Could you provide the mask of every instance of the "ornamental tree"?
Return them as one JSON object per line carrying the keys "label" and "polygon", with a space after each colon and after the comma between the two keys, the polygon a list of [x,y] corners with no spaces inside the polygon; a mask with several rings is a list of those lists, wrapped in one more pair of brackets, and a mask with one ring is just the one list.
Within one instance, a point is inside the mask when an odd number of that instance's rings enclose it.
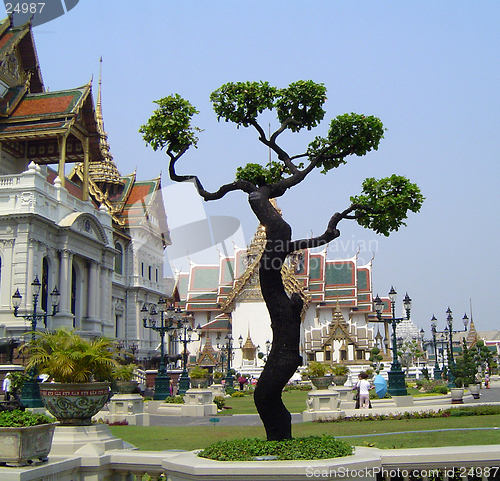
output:
{"label": "ornamental tree", "polygon": [[[177,172],[177,162],[192,147],[197,147],[199,129],[192,124],[193,116],[199,112],[186,100],[176,94],[155,101],[158,107],[145,125],[140,128],[144,139],[155,151],[164,150],[169,159],[169,174],[172,182],[193,181],[201,197],[206,201],[217,200],[234,191],[241,191],[247,194],[251,209],[265,229],[267,240],[259,265],[260,287],[270,316],[273,335],[272,348],[254,394],[255,403],[265,428],[268,440],[291,439],[291,416],[281,400],[282,389],[302,362],[299,349],[302,301],[298,294],[287,295],[281,278],[281,267],[288,256],[297,251],[325,245],[340,236],[339,223],[344,220],[351,220],[380,234],[387,236],[404,225],[409,211],[418,213],[424,199],[418,187],[403,176],[394,175],[381,179],[368,178],[363,182],[360,195],[352,196],[343,209],[332,214],[323,233],[315,238],[292,240],[292,229],[269,201],[281,197],[290,189],[305,180],[315,168],[326,174],[346,163],[349,156],[362,156],[372,150],[377,150],[384,133],[383,123],[374,116],[351,113],[338,116],[331,121],[326,137],[317,136],[302,152],[292,155],[278,141],[285,130],[297,133],[315,128],[325,117],[326,87],[310,80],[294,82],[286,88],[273,87],[267,82],[238,82],[225,84],[211,94],[210,99],[218,119],[255,130],[259,140],[273,152],[275,159],[266,165],[251,163],[237,168],[234,181],[222,185],[213,191],[206,190],[197,175],[182,175]],[[275,112],[280,126],[268,136],[259,121],[259,115],[266,110]]]}

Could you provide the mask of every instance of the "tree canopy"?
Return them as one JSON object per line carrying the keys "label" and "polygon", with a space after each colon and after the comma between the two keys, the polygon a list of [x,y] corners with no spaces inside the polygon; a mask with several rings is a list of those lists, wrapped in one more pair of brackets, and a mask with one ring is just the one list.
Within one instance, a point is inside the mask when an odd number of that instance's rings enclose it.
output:
{"label": "tree canopy", "polygon": [[[269,198],[281,197],[288,189],[301,182],[316,168],[325,174],[347,162],[348,155],[362,156],[372,150],[378,150],[379,144],[384,135],[384,128],[381,120],[374,116],[352,113],[340,115],[331,120],[326,137],[317,136],[301,153],[290,155],[278,142],[279,136],[287,130],[295,133],[305,129],[310,130],[318,126],[325,116],[326,89],[324,85],[308,80],[291,83],[287,88],[272,87],[268,82],[233,82],[224,84],[209,96],[218,119],[234,123],[239,127],[252,127],[258,132],[258,140],[274,152],[276,159],[265,165],[251,163],[236,167],[235,181],[223,185],[215,192],[206,191],[196,175],[179,175],[176,170],[176,161],[191,147],[197,147],[198,141],[197,133],[202,130],[193,124],[193,116],[199,112],[190,102],[175,94],[156,101],[159,106],[147,123],[140,128],[144,140],[155,150],[164,150],[170,158],[169,173],[173,181],[195,180],[200,195],[206,200],[215,200],[221,198],[229,192],[239,190],[249,193],[260,190]],[[337,216],[336,222],[342,219],[356,220],[358,224],[386,236],[405,224],[408,212],[418,212],[424,199],[417,185],[412,183],[405,176],[393,175],[382,179],[367,178],[363,183],[361,193],[350,198],[351,204]],[[280,127],[268,136],[258,121],[260,114],[267,110],[275,112]],[[321,243],[328,241],[322,238]]]}

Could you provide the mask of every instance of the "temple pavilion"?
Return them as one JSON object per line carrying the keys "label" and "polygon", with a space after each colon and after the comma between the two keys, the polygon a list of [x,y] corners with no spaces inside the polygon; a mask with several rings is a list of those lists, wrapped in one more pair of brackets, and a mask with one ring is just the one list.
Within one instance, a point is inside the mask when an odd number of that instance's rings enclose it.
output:
{"label": "temple pavilion", "polygon": [[56,288],[60,295],[58,313],[46,320],[47,328],[67,327],[76,329],[87,336],[104,335],[118,338],[124,347],[134,348],[137,358],[149,358],[158,343],[158,335],[142,327],[141,307],[156,304],[164,294],[163,253],[170,240],[161,193],[161,178],[139,180],[136,173],[122,175],[113,159],[103,121],[100,76],[96,103],[94,99],[92,80],[80,86],[49,92],[44,85],[30,22],[15,28],[10,17],[0,23],[0,302],[0,338],[22,337],[31,327],[25,319],[13,315],[12,296],[17,289],[22,297],[19,313],[30,315],[34,307],[32,284],[36,278],[42,283],[36,311],[51,313],[50,295]]}

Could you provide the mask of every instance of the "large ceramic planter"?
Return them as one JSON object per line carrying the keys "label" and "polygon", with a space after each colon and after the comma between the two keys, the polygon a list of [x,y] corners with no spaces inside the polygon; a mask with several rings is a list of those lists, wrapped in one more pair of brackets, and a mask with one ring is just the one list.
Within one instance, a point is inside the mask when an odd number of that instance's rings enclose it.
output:
{"label": "large ceramic planter", "polygon": [[53,436],[56,424],[44,424],[26,427],[0,427],[0,464],[6,464],[20,466],[27,464],[30,460],[37,459],[43,461],[46,459],[51,449]]}
{"label": "large ceramic planter", "polygon": [[115,381],[115,385],[116,393],[119,394],[133,394],[136,389],[138,385],[138,381]]}
{"label": "large ceramic planter", "polygon": [[349,377],[346,375],[335,375],[333,376],[332,377],[333,383],[337,386],[343,386]]}
{"label": "large ceramic planter", "polygon": [[451,400],[452,404],[463,404],[463,400],[464,388],[451,388],[450,390],[451,396]]}
{"label": "large ceramic planter", "polygon": [[43,403],[47,410],[59,421],[61,425],[90,425],[92,417],[99,412],[108,400],[110,391],[110,383],[104,382],[96,382],[92,383],[76,383],[72,384],[58,383],[42,383],[40,386],[40,394]]}
{"label": "large ceramic planter", "polygon": [[474,399],[479,399],[480,397],[480,385],[478,384],[470,384],[468,387],[468,388]]}
{"label": "large ceramic planter", "polygon": [[209,383],[209,382],[208,378],[191,378],[191,387],[202,388],[207,388]]}
{"label": "large ceramic planter", "polygon": [[316,388],[321,390],[328,389],[332,384],[333,378],[330,376],[325,376],[323,377],[310,377],[311,382]]}

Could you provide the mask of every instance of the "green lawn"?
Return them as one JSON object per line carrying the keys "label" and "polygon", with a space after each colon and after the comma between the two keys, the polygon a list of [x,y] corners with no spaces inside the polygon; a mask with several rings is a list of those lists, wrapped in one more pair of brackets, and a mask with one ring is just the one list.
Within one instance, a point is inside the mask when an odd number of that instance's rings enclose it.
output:
{"label": "green lawn", "polygon": [[[232,408],[218,414],[232,415],[233,414],[257,414],[257,412],[252,395],[247,395],[243,397],[233,398],[226,398],[226,406]],[[306,408],[306,400],[308,396],[308,391],[288,391],[283,393],[282,398],[288,410],[292,413],[298,413],[303,412]]]}
{"label": "green lawn", "polygon": [[[143,450],[151,450],[156,451],[174,449],[190,450],[203,448],[219,440],[246,437],[266,437],[263,427],[245,427],[241,426],[229,427],[216,425],[203,426],[163,427],[110,426],[112,434],[119,437]],[[364,421],[350,421],[331,423],[302,423],[293,425],[293,437],[328,434],[335,436],[352,436],[362,434],[368,434],[457,428],[500,427],[500,415],[488,415],[408,420]],[[345,439],[352,445],[364,446],[368,445],[380,448],[402,448],[468,445],[500,444],[500,429],[498,430],[454,431],[446,433],[426,433],[402,434]]]}

